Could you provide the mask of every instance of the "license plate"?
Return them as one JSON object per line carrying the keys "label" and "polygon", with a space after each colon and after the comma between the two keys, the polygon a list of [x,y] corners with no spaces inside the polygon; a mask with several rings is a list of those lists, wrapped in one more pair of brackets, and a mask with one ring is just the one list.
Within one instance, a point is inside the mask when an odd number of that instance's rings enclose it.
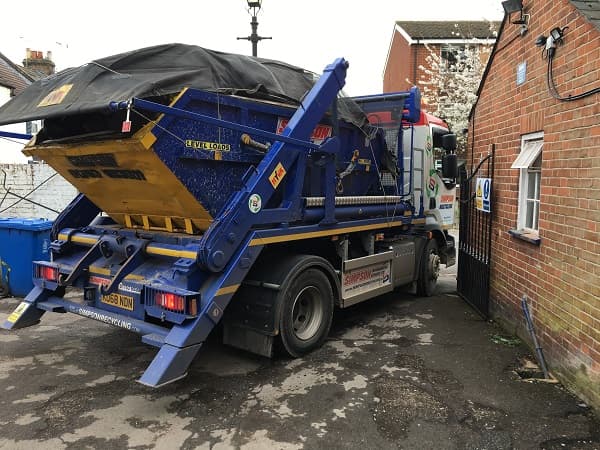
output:
{"label": "license plate", "polygon": [[113,306],[131,311],[133,311],[134,307],[134,299],[133,297],[115,293],[113,293],[108,295],[104,295],[101,297],[101,301],[106,304]]}

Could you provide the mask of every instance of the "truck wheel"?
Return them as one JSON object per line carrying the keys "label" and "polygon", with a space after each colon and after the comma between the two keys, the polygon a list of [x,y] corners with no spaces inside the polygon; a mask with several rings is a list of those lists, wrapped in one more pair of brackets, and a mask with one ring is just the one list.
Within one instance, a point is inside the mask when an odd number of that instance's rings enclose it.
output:
{"label": "truck wheel", "polygon": [[427,244],[424,250],[420,267],[419,277],[417,281],[417,295],[422,296],[432,296],[435,291],[440,271],[440,264],[441,262],[437,243],[435,239],[430,239]]}
{"label": "truck wheel", "polygon": [[282,290],[283,300],[280,319],[280,332],[281,342],[286,352],[293,357],[299,357],[321,346],[328,335],[332,320],[333,312],[333,292],[328,278],[321,270],[314,268],[308,268],[292,279],[286,288]]}

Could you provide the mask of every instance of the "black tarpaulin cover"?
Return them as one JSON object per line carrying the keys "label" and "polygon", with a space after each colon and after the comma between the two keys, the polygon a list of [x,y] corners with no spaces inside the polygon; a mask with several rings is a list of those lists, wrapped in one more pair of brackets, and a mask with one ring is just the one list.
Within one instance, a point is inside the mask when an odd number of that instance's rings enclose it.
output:
{"label": "black tarpaulin cover", "polygon": [[[108,102],[129,100],[133,97],[146,98],[178,93],[185,87],[243,95],[249,97],[266,99],[297,105],[314,83],[313,74],[297,67],[277,61],[209,50],[197,46],[180,44],[166,44],[132,51],[100,59],[80,67],[68,69],[34,83],[17,96],[0,108],[0,125],[27,121],[62,117],[108,110]],[[366,124],[364,113],[352,100],[346,99],[338,103],[339,117],[360,127]]]}

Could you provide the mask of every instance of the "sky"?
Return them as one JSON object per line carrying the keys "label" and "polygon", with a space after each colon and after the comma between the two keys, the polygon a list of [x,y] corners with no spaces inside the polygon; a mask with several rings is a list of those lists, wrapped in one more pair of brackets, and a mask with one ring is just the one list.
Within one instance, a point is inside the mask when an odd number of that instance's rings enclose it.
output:
{"label": "sky", "polygon": [[[226,52],[251,54],[251,42],[235,39],[250,34],[250,19],[246,0],[168,0],[164,1],[104,0],[97,2],[70,0],[28,0],[26,9],[23,3],[15,1],[3,2],[0,20],[0,52],[16,63],[22,63],[26,47],[45,52],[51,50],[57,70],[84,64],[95,59],[147,46],[176,42],[195,45]],[[382,91],[383,70],[395,22],[399,20],[500,20],[503,14],[500,0],[418,0],[414,2],[403,0],[264,0],[258,18],[260,35],[273,37],[258,44],[258,56],[279,60],[319,73],[338,57],[344,57],[350,64],[344,90],[348,95],[376,94]],[[6,161],[6,155],[0,155],[0,161]]]}

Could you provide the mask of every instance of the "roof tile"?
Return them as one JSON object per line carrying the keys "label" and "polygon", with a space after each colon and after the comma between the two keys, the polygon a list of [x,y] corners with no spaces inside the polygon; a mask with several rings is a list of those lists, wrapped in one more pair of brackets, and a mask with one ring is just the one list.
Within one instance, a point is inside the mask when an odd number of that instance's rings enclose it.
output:
{"label": "roof tile", "polygon": [[570,2],[577,8],[579,12],[591,22],[596,28],[596,29],[600,30],[600,0],[571,0]]}
{"label": "roof tile", "polygon": [[0,84],[14,90],[14,95],[20,94],[32,81],[30,77],[28,76],[0,52]]}
{"label": "roof tile", "polygon": [[495,30],[498,29],[500,22],[488,21],[397,21],[396,24],[400,27],[413,39],[464,39],[477,38],[482,39],[495,38]]}

